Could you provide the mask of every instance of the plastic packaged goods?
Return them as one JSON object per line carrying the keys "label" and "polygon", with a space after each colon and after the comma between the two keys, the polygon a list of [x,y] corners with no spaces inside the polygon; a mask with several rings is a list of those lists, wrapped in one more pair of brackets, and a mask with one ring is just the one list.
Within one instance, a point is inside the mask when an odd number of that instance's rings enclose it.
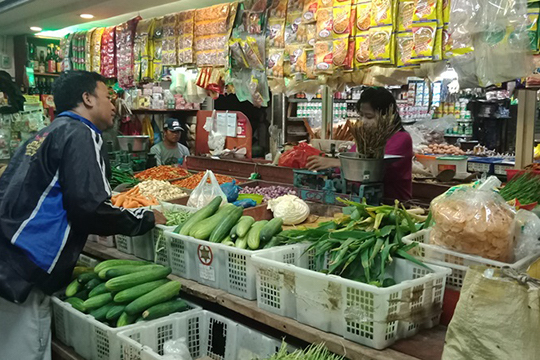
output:
{"label": "plastic packaged goods", "polygon": [[266,38],[267,40],[267,47],[272,48],[285,48],[285,18],[270,18],[267,25],[268,29],[268,34]]}
{"label": "plastic packaged goods", "polygon": [[105,29],[103,33],[101,45],[101,74],[107,78],[116,78],[116,52],[115,41],[116,27],[112,26]]}
{"label": "plastic packaged goods", "polygon": [[195,10],[187,10],[179,13],[178,22],[179,20],[179,32],[177,50],[178,48],[178,64],[180,65],[193,63],[193,52],[194,30],[194,20]]}
{"label": "plastic packaged goods", "polygon": [[393,4],[391,0],[372,0],[371,13],[371,26],[391,25],[394,20],[394,9]]}
{"label": "plastic packaged goods", "polygon": [[305,46],[300,44],[290,45],[286,48],[289,55],[289,59],[290,63],[291,71],[292,74],[297,73],[305,74],[307,71],[307,55],[305,50]]}
{"label": "plastic packaged goods", "polygon": [[303,15],[302,15],[304,24],[305,23],[311,23],[316,21],[316,17],[318,5],[318,1],[316,0],[305,0],[304,2]]}
{"label": "plastic packaged goods", "polygon": [[91,66],[91,71],[95,72],[100,73],[101,67],[101,44],[103,33],[106,28],[97,28],[92,32],[91,45],[91,55],[92,59],[91,63],[92,67]]}
{"label": "plastic packaged goods", "polygon": [[152,52],[151,47],[150,34],[153,33],[154,19],[147,19],[145,20],[141,20],[137,25],[134,40],[134,79],[138,82],[151,76],[151,60]]}
{"label": "plastic packaged goods", "polygon": [[392,26],[383,26],[379,27],[374,27],[370,28],[369,34],[369,58],[370,64],[389,64],[393,63],[394,59],[394,50],[393,33]]}
{"label": "plastic packaged goods", "polygon": [[433,55],[434,51],[437,28],[437,21],[427,21],[425,22],[414,22],[412,26],[412,31],[414,43],[414,53],[413,57],[415,62],[424,61],[429,61],[433,59]]}
{"label": "plastic packaged goods", "polygon": [[163,23],[163,18],[155,18],[154,25],[152,31],[149,36],[151,56],[150,79],[157,81],[161,79],[162,69],[163,71],[162,62],[162,45]]}
{"label": "plastic packaged goods", "polygon": [[250,69],[260,70],[265,70],[264,63],[265,59],[264,54],[264,38],[260,36],[257,37],[253,36],[248,36],[245,41],[241,41],[242,48],[248,64]]}
{"label": "plastic packaged goods", "polygon": [[227,197],[223,192],[214,174],[211,170],[207,170],[205,174],[197,186],[190,195],[187,205],[189,207],[194,207],[199,209],[205,206],[210,202],[216,197],[219,196],[223,198],[223,203],[227,203]]}
{"label": "plastic packaged goods", "polygon": [[320,41],[328,40],[332,39],[333,17],[333,7],[318,7],[316,15],[317,20],[316,24],[317,28],[317,40]]}
{"label": "plastic packaged goods", "polygon": [[333,62],[333,41],[332,40],[328,41],[317,41],[315,48],[315,66],[316,72],[322,73],[325,72],[329,72],[333,71],[334,67]]}
{"label": "plastic packaged goods", "polygon": [[345,37],[351,34],[353,21],[351,24],[352,11],[350,3],[344,5],[338,6],[334,6],[333,11],[333,25],[332,29],[334,38],[340,38]]}
{"label": "plastic packaged goods", "polygon": [[402,32],[403,31],[408,31],[412,30],[413,19],[415,14],[415,1],[411,0],[402,0],[398,2],[398,15],[397,19],[398,25],[398,31]]}
{"label": "plastic packaged goods", "polygon": [[172,14],[164,17],[163,20],[162,50],[162,64],[165,66],[170,66],[177,65],[178,58],[177,57],[177,48],[178,24],[178,14]]}
{"label": "plastic packaged goods", "polygon": [[93,33],[97,29],[93,28],[86,33],[85,44],[85,67],[88,71],[92,71],[93,66],[92,65],[92,41]]}
{"label": "plastic packaged goods", "polygon": [[431,208],[435,224],[431,232],[431,242],[463,253],[482,256],[486,258],[503,262],[511,262],[513,258],[514,240],[514,213],[502,197],[490,189],[483,190],[479,188],[469,187],[452,189],[432,201]]}
{"label": "plastic packaged goods", "polygon": [[197,66],[226,66],[228,61],[228,41],[232,24],[231,18],[228,16],[236,14],[237,4],[219,4],[211,7],[195,10],[194,38],[195,60]]}
{"label": "plastic packaged goods", "polygon": [[141,18],[140,17],[136,17],[123,24],[116,27],[116,62],[117,78],[120,86],[125,89],[133,87],[135,85],[134,80],[133,65],[134,67],[134,58],[133,54],[134,48],[134,40],[137,24]]}
{"label": "plastic packaged goods", "polygon": [[354,64],[355,68],[359,68],[368,65],[370,58],[370,48],[369,43],[370,37],[368,31],[357,33],[355,40],[355,53]]}
{"label": "plastic packaged goods", "polygon": [[371,25],[371,10],[372,4],[371,0],[367,0],[369,1],[364,1],[357,3],[356,8],[356,20],[355,22],[357,34],[362,31],[368,31]]}
{"label": "plastic packaged goods", "polygon": [[414,45],[414,39],[412,31],[406,32],[401,32],[397,34],[396,42],[397,64],[395,64],[399,67],[408,67],[414,65],[412,61]]}
{"label": "plastic packaged goods", "polygon": [[333,53],[332,62],[335,67],[345,67],[348,54],[349,41],[348,37],[341,37],[343,38],[333,39]]}
{"label": "plastic packaged goods", "polygon": [[269,78],[283,78],[284,74],[284,50],[276,49],[270,49],[268,55],[267,70],[267,74]]}

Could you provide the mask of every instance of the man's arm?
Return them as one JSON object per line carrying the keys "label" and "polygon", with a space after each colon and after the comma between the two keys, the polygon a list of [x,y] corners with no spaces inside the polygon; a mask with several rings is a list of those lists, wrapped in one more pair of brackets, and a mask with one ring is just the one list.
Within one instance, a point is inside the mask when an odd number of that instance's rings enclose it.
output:
{"label": "man's arm", "polygon": [[82,132],[80,128],[66,136],[59,174],[59,179],[63,195],[63,203],[68,215],[68,219],[73,226],[92,234],[103,235],[123,234],[128,235],[138,235],[146,233],[154,227],[155,219],[152,211],[141,209],[124,209],[113,206],[110,199],[111,190],[105,174],[105,163],[100,153],[100,149],[103,144],[101,136],[88,128],[84,128]]}

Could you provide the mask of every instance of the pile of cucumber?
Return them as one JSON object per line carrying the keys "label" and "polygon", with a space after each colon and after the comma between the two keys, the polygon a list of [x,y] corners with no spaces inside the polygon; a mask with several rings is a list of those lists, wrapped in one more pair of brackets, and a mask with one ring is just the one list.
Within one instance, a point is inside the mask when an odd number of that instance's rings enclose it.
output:
{"label": "pile of cucumber", "polygon": [[74,279],[65,290],[66,297],[65,301],[81,312],[89,314],[98,320],[114,327],[120,327],[141,321],[150,320],[165,316],[175,312],[181,312],[189,309],[189,305],[184,300],[177,298],[181,287],[180,282],[168,280],[167,276],[171,273],[171,268],[143,261],[127,260],[108,260],[100,263],[94,268],[84,268],[76,267],[74,271]]}
{"label": "pile of cucumber", "polygon": [[216,197],[207,205],[190,216],[184,223],[177,226],[174,232],[182,235],[189,236],[202,240],[234,246],[238,248],[254,250],[270,247],[280,243],[277,241],[272,241],[275,235],[281,232],[283,222],[281,218],[275,218],[269,221],[268,220],[256,221],[250,216],[242,216],[244,209],[229,203],[221,207],[222,197]]}

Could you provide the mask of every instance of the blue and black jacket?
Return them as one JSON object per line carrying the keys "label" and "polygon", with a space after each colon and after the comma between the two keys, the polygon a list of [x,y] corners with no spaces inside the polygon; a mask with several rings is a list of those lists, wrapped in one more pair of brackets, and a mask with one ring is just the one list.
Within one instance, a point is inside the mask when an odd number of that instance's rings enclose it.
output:
{"label": "blue and black jacket", "polygon": [[89,234],[106,235],[118,234],[135,235],[144,234],[153,228],[155,219],[152,211],[140,209],[129,210],[113,206],[111,202],[111,190],[106,174],[106,154],[101,133],[90,121],[69,111],[61,114],[48,126],[17,149],[6,170],[0,178],[0,297],[16,303],[23,302],[34,285],[49,295],[59,290],[69,282],[74,267]]}

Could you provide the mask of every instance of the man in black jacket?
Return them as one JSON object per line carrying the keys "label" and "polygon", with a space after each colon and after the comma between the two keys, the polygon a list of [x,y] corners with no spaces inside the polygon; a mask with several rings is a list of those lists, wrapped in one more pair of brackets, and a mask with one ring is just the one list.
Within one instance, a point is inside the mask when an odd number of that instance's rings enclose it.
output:
{"label": "man in black jacket", "polygon": [[68,284],[74,266],[89,234],[112,235],[117,233],[134,236],[146,233],[157,223],[163,224],[165,220],[161,213],[140,209],[124,209],[113,206],[111,202],[111,189],[106,176],[103,143],[101,132],[112,126],[115,113],[115,108],[109,99],[108,88],[99,74],[82,71],[73,71],[62,74],[54,84],[54,98],[58,116],[51,124],[18,148],[0,180],[0,323],[3,327],[0,343],[0,360],[23,359],[27,360],[50,359],[50,320],[49,295]]}

